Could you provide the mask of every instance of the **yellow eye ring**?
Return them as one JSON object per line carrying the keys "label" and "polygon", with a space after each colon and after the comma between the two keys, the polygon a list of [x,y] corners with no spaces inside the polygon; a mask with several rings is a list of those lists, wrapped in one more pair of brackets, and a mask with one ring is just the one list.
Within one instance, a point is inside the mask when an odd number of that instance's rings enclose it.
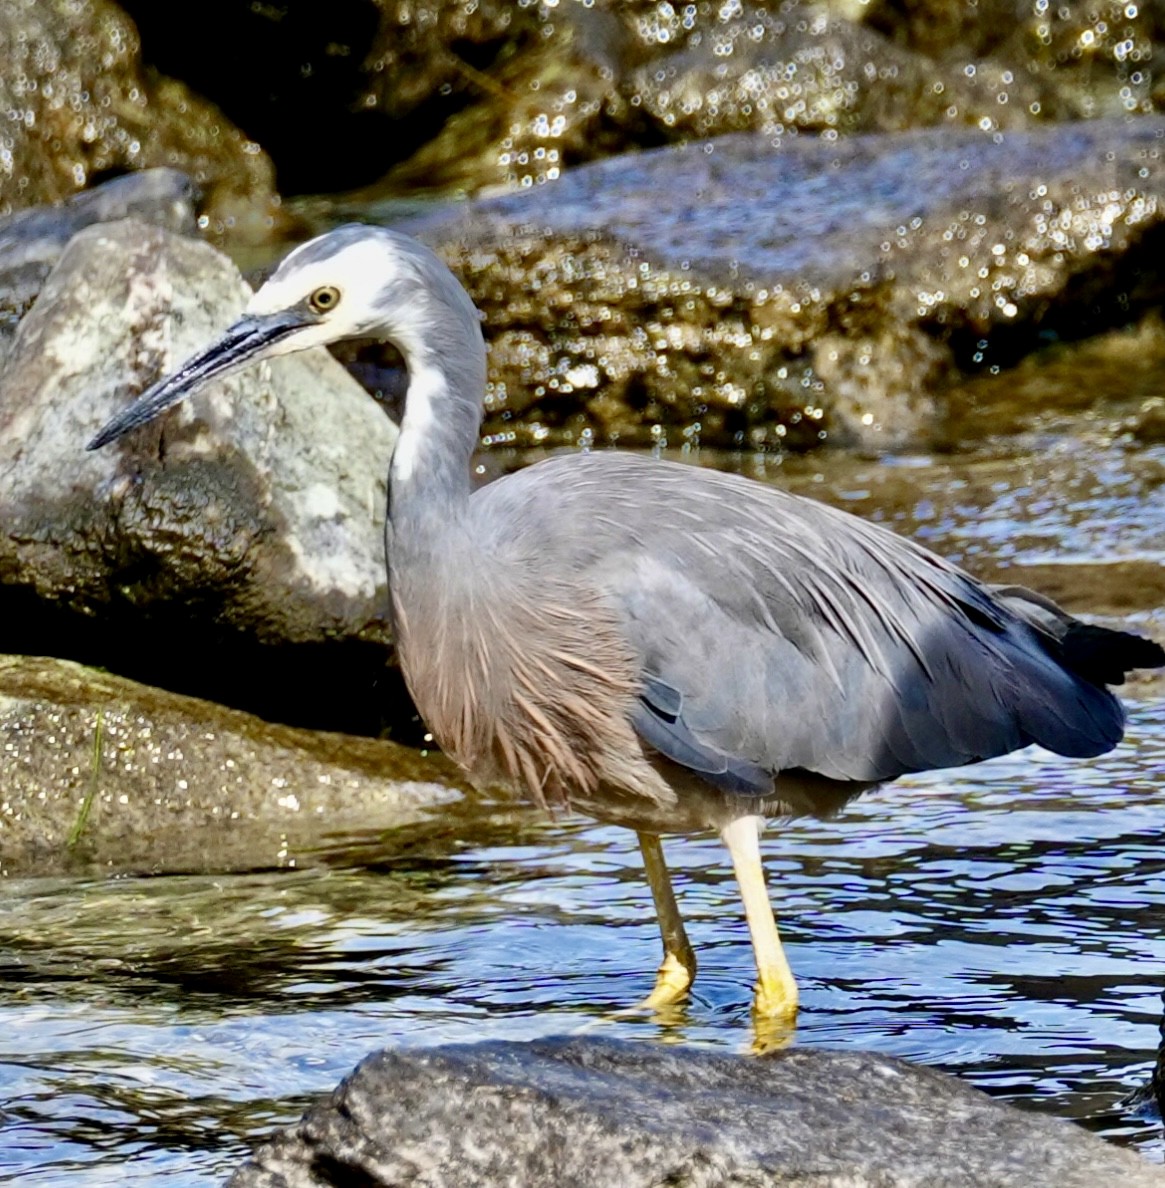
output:
{"label": "yellow eye ring", "polygon": [[340,289],[329,285],[317,288],[309,297],[309,304],[316,313],[328,313],[337,306],[341,297]]}

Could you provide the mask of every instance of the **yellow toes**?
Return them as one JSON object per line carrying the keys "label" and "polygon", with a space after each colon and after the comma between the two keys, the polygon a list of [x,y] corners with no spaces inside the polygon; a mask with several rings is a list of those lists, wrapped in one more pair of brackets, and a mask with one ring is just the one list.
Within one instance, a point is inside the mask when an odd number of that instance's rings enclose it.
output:
{"label": "yellow toes", "polygon": [[675,953],[667,952],[658,971],[655,986],[651,994],[643,1001],[642,1006],[649,1009],[658,1010],[672,1006],[686,998],[694,978],[695,966],[694,957],[688,965]]}
{"label": "yellow toes", "polygon": [[798,990],[796,982],[787,964],[783,963],[775,968],[761,970],[756,984],[753,1008],[753,1015],[761,1018],[784,1019],[792,1020],[796,1015],[798,1004]]}

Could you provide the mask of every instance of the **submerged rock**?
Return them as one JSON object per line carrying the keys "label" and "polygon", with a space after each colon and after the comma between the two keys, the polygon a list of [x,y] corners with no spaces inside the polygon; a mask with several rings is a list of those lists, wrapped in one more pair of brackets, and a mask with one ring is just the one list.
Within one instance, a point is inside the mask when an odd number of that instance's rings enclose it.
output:
{"label": "submerged rock", "polygon": [[266,1145],[228,1181],[228,1188],[314,1188],[342,1184],[476,1188],[650,1188],[660,1185],[799,1185],[816,1188],[1018,1188],[1054,1184],[1059,1188],[1160,1187],[1165,1175],[1129,1151],[1117,1149],[1066,1122],[1016,1110],[947,1075],[878,1054],[797,1049],[751,1058],[669,1046],[577,1039],[499,1042],[408,1051],[384,1051],[367,1058],[334,1094]]}
{"label": "submerged rock", "polygon": [[164,166],[185,170],[204,191],[213,228],[260,236],[268,234],[274,210],[273,170],[266,156],[215,108],[180,84],[142,68],[139,40],[132,22],[110,0],[7,0],[0,8],[0,109],[6,116],[0,129],[0,214],[70,196],[110,172]]}
{"label": "submerged rock", "polygon": [[0,362],[19,320],[27,312],[70,239],[85,226],[132,217],[178,233],[191,234],[195,231],[195,189],[188,176],[175,169],[155,168],[119,177],[76,195],[59,204],[34,207],[0,219]]}
{"label": "submerged rock", "polygon": [[413,220],[409,228],[441,247],[484,312],[492,349],[485,443],[525,445],[600,442],[806,448],[827,440],[878,449],[922,441],[942,418],[942,390],[962,373],[1022,357],[1055,334],[1075,336],[1126,322],[1162,296],[1160,274],[1150,267],[1162,221],[1164,120],[1148,117],[1133,121],[1097,121],[998,134],[947,129],[774,146],[766,137],[736,136],[597,163],[529,193],[478,200]]}
{"label": "submerged rock", "polygon": [[96,866],[106,871],[218,871],[295,865],[345,829],[394,830],[423,821],[461,800],[466,786],[448,761],[388,742],[303,731],[267,723],[246,714],[159,690],[61,660],[0,655],[0,841],[0,875],[25,875]]}
{"label": "submerged rock", "polygon": [[[62,632],[82,635],[68,652],[186,691],[211,688],[220,699],[251,705],[245,688],[283,685],[288,698],[310,704],[359,702],[384,671],[389,634],[383,537],[387,470],[396,432],[391,422],[324,351],[301,354],[243,371],[114,446],[88,454],[84,445],[106,418],[220,332],[240,312],[249,292],[231,263],[211,246],[129,220],[86,229],[73,239],[18,331],[0,378],[0,602],[7,615],[0,650],[60,651]],[[282,673],[299,675],[290,689],[266,667],[261,650],[284,653]],[[286,721],[321,717],[281,713]]]}

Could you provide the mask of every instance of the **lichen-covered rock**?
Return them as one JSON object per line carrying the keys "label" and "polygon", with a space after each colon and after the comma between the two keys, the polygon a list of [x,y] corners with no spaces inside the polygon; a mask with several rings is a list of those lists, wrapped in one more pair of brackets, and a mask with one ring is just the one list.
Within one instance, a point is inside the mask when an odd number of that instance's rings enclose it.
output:
{"label": "lichen-covered rock", "polygon": [[76,866],[99,866],[108,871],[214,871],[303,864],[308,853],[349,827],[365,832],[410,826],[462,799],[465,786],[447,761],[387,742],[303,731],[267,723],[247,714],[148,687],[67,661],[15,656],[0,657],[0,875],[44,873]]}
{"label": "lichen-covered rock", "polygon": [[739,135],[595,163],[528,193],[473,201],[413,220],[411,228],[440,247],[485,313],[491,365],[485,441],[516,445],[606,442],[810,447],[826,439],[878,449],[920,441],[941,420],[943,387],[993,355],[1014,360],[1045,342],[1047,333],[1096,331],[1128,320],[1161,296],[1160,274],[1142,266],[1162,226],[1164,120],[1146,116],[1137,121],[1091,121],[1001,134],[937,129],[818,142]]}
{"label": "lichen-covered rock", "polygon": [[268,232],[273,216],[273,170],[264,154],[212,106],[181,84],[146,71],[141,64],[139,39],[132,23],[110,0],[6,0],[0,9],[0,113],[0,214],[68,197],[107,173],[161,166],[183,169],[205,192],[211,229],[261,237]]}
{"label": "lichen-covered rock", "polygon": [[34,207],[0,218],[0,362],[19,320],[26,313],[70,239],[85,226],[133,217],[178,233],[191,234],[195,231],[195,191],[188,177],[175,169],[155,168],[118,177],[57,204]]}
{"label": "lichen-covered rock", "polygon": [[380,1052],[367,1058],[333,1094],[264,1146],[228,1182],[228,1188],[312,1188],[357,1183],[367,1188],[423,1185],[427,1188],[655,1188],[660,1185],[831,1188],[1022,1188],[1048,1184],[1063,1188],[1161,1188],[1165,1174],[1129,1151],[1116,1148],[1065,1121],[1018,1111],[945,1074],[876,1053],[794,1049],[751,1058],[676,1046],[573,1038]]}
{"label": "lichen-covered rock", "polygon": [[[27,649],[35,623],[51,612],[91,628],[87,653],[127,671],[127,649],[157,654],[160,639],[172,652],[167,680],[179,682],[187,665],[219,663],[218,696],[246,683],[251,674],[212,654],[228,640],[275,649],[334,643],[360,649],[369,673],[383,672],[388,636],[383,533],[387,469],[396,433],[390,421],[322,349],[245,370],[111,448],[87,454],[84,444],[108,416],[217,335],[241,310],[249,292],[233,265],[211,246],[128,220],[85,229],[72,240],[17,333],[0,379],[0,605],[20,605],[26,639],[8,645]],[[319,688],[304,669],[303,697],[340,702],[348,691]]]}

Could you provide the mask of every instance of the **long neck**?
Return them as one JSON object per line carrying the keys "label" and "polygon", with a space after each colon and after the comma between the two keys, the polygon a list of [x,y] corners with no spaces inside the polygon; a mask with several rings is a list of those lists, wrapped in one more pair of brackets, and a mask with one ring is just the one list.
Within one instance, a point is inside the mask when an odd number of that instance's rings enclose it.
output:
{"label": "long neck", "polygon": [[418,338],[398,342],[409,374],[405,411],[390,469],[391,519],[398,525],[406,521],[455,518],[465,505],[470,494],[470,460],[478,440],[485,384],[485,350],[478,324],[462,325],[454,317],[437,318],[422,340]]}

